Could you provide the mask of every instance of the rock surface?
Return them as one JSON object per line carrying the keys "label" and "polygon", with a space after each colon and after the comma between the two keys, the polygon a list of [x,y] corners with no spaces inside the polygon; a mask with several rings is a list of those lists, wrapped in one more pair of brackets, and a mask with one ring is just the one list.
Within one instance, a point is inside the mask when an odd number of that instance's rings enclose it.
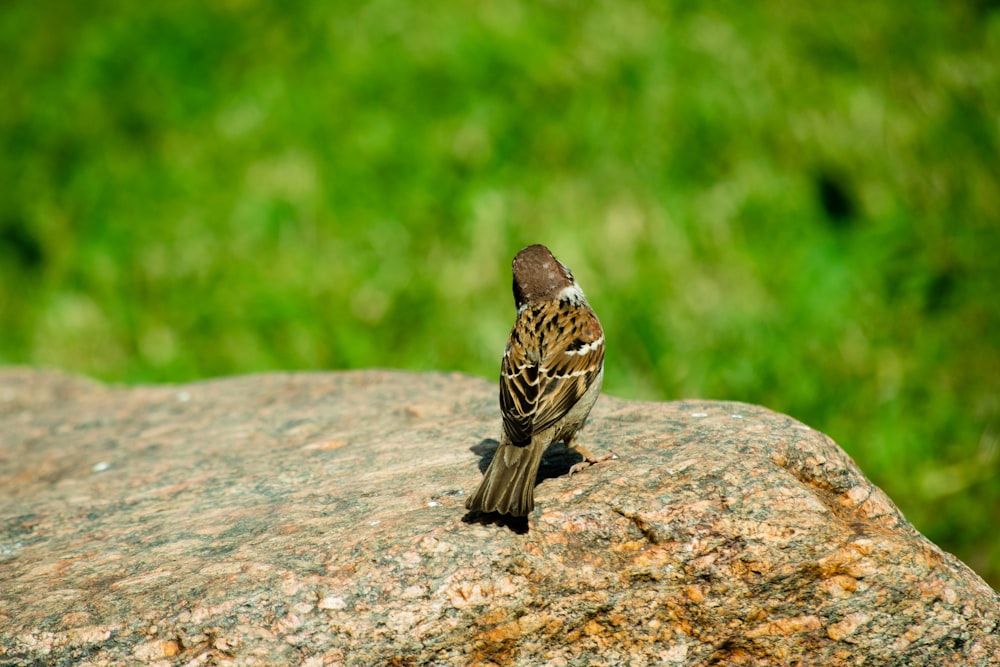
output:
{"label": "rock surface", "polygon": [[536,493],[536,512],[521,524],[467,515],[462,505],[496,446],[499,421],[495,383],[459,375],[370,372],[256,375],[172,386],[116,387],[55,373],[0,369],[0,664],[587,665],[984,665],[1000,663],[1000,597],[963,564],[922,537],[829,438],[788,417],[746,404],[700,401],[645,403],[601,397],[581,440],[620,456],[571,477],[564,474],[577,456],[560,447],[549,450]]}

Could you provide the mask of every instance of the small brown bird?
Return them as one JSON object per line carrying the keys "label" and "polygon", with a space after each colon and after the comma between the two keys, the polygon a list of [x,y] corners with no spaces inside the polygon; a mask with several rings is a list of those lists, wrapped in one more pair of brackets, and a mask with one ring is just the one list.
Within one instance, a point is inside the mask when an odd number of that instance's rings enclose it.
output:
{"label": "small brown bird", "polygon": [[558,261],[544,245],[532,245],[521,250],[512,261],[514,299],[517,307],[517,318],[507,342],[501,366],[500,401],[503,421],[499,447],[479,486],[466,502],[466,509],[520,516],[529,514],[534,507],[533,490],[543,452],[551,443],[561,441],[581,454],[585,460],[571,468],[570,473],[613,456],[596,457],[571,441],[584,424],[599,394],[603,376],[604,334],[599,321],[569,269]]}

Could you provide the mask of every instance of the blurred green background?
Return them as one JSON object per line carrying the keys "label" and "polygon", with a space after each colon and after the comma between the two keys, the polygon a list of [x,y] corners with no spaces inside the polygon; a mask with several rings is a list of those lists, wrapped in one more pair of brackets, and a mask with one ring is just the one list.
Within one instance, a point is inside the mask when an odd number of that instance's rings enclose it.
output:
{"label": "blurred green background", "polygon": [[748,401],[786,412],[833,436],[920,529],[1000,588],[1000,150],[1000,15],[995,2],[739,3],[444,1],[419,2],[76,2],[6,0],[0,14],[0,363],[51,366],[122,383],[175,381],[268,370],[386,367],[455,370],[494,378],[513,314],[508,262],[522,245],[543,241],[574,270],[605,325],[609,348],[604,391],[615,396],[659,400],[699,397]]}

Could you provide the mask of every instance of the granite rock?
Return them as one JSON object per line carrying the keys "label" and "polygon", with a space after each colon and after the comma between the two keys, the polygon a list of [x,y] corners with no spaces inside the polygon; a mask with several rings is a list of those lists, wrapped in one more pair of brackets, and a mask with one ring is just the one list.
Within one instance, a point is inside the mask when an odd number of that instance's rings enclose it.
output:
{"label": "granite rock", "polygon": [[499,422],[495,383],[460,375],[380,371],[256,375],[177,385],[116,387],[57,373],[13,368],[0,371],[0,665],[276,665],[590,665],[1000,665],[1000,597],[966,566],[921,536],[832,440],[792,418],[752,405],[711,401],[639,402],[601,397],[580,440],[619,457],[567,477],[577,454],[555,445],[545,456],[533,514],[521,521],[466,513],[462,504],[496,447]]}

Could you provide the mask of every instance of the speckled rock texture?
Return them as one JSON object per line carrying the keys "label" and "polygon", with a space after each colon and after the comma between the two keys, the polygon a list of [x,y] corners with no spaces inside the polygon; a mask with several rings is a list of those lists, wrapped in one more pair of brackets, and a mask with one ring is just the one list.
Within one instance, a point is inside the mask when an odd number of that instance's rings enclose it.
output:
{"label": "speckled rock texture", "polygon": [[468,376],[379,371],[245,376],[174,386],[116,387],[55,373],[0,369],[0,665],[993,665],[1000,664],[1000,597],[967,567],[923,538],[829,438],[788,417],[747,404],[700,401],[645,403],[601,397],[580,440],[619,457],[569,477],[563,474],[578,457],[559,445],[548,452],[536,492],[536,511],[522,522],[466,514],[462,504],[496,447],[499,422],[496,384]]}

